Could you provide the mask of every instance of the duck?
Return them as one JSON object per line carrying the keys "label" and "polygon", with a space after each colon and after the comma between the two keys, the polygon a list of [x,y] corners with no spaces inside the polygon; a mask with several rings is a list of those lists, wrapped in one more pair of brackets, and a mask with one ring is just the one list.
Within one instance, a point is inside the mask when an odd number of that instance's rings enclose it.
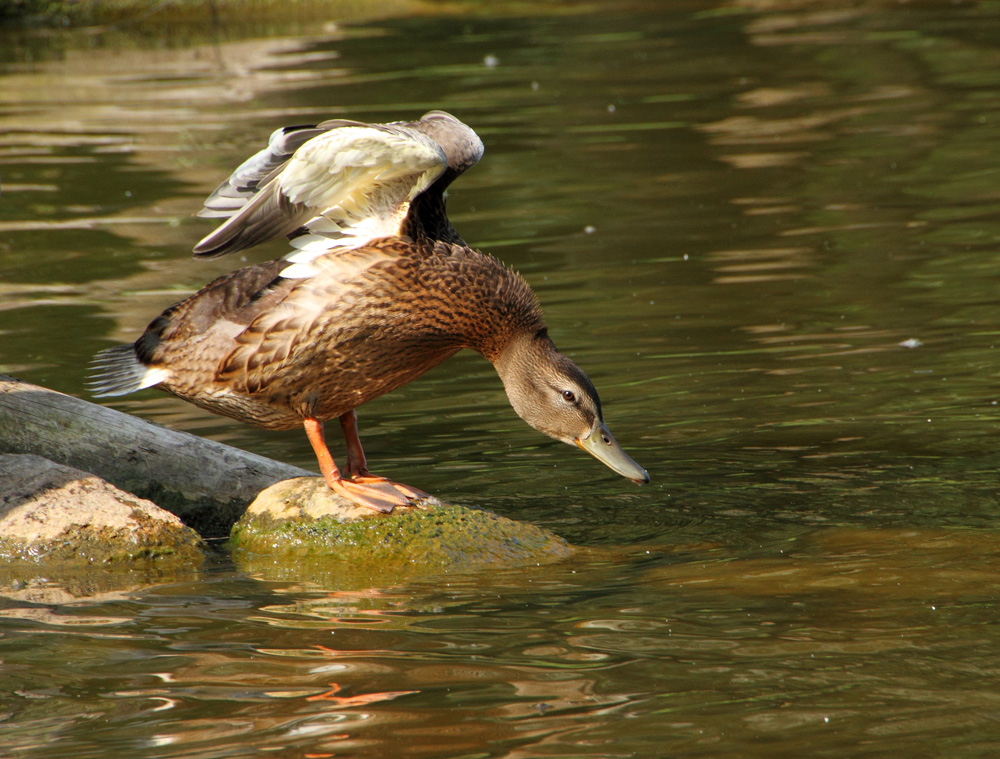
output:
{"label": "duck", "polygon": [[[532,427],[550,437],[581,448],[620,475],[638,484],[649,483],[649,474],[622,449],[606,426],[598,392],[586,374],[551,341],[538,299],[524,278],[497,258],[468,246],[447,218],[445,192],[454,180],[480,160],[485,148],[473,129],[449,113],[433,110],[415,121],[372,124],[342,119],[275,130],[265,147],[242,164],[208,196],[199,215],[224,221],[193,248],[199,259],[230,254],[285,236],[292,250],[281,258],[246,266],[221,276],[157,316],[134,343],[111,347],[96,355],[89,385],[95,397],[119,396],[153,386],[208,411],[268,430],[304,429],[328,488],[354,503],[385,514],[428,497],[422,490],[370,473],[359,435],[357,409],[368,401],[406,385],[463,349],[476,351],[494,366],[515,412]],[[344,435],[345,458],[339,468],[326,444],[324,423],[338,418]]]}

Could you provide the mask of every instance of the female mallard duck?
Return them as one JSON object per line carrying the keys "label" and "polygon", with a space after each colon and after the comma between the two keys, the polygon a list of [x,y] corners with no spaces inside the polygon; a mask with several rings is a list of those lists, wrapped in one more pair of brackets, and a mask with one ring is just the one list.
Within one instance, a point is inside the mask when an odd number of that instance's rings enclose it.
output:
{"label": "female mallard duck", "polygon": [[[98,355],[92,386],[98,396],[120,395],[154,385],[208,410],[268,429],[290,429],[303,424],[328,486],[354,502],[386,513],[425,495],[421,491],[369,474],[357,430],[356,407],[410,382],[465,347],[479,352],[496,367],[514,410],[532,426],[549,436],[580,447],[637,484],[648,482],[648,474],[619,447],[603,421],[600,401],[592,382],[549,339],[537,300],[523,278],[494,258],[467,247],[446,218],[445,187],[482,157],[483,145],[472,130],[449,114],[434,110],[415,122],[370,125],[340,120],[276,131],[266,148],[246,162],[208,198],[202,214],[229,218],[195,247],[196,255],[213,256],[244,249],[278,236],[289,236],[296,251],[283,259],[248,266],[221,277],[158,316],[135,343],[111,348]],[[346,439],[346,463],[341,473],[324,443],[323,422],[338,417]]]}

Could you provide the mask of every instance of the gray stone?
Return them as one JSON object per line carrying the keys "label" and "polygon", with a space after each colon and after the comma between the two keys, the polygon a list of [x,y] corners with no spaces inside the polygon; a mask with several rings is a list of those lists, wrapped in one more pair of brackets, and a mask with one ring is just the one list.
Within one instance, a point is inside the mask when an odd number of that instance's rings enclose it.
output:
{"label": "gray stone", "polygon": [[201,538],[173,515],[150,502],[123,491],[93,475],[31,454],[0,455],[0,559],[8,562],[113,564],[155,561],[198,563],[203,559]]}
{"label": "gray stone", "polygon": [[565,540],[535,525],[514,521],[485,510],[447,504],[430,497],[411,507],[398,507],[388,515],[352,504],[330,490],[321,478],[298,478],[277,483],[262,492],[234,527],[229,541],[236,561],[245,571],[260,573],[272,580],[306,576],[346,587],[408,576],[505,568],[548,563],[571,557],[575,550]]}

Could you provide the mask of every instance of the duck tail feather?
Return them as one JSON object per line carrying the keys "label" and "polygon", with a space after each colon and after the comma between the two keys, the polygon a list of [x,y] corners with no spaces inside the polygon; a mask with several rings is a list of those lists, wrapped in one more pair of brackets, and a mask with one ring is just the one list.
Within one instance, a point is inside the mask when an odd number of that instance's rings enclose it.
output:
{"label": "duck tail feather", "polygon": [[123,395],[158,384],[166,379],[166,370],[145,365],[139,359],[132,344],[114,346],[102,351],[96,355],[91,363],[90,375],[86,385],[94,397],[102,397]]}

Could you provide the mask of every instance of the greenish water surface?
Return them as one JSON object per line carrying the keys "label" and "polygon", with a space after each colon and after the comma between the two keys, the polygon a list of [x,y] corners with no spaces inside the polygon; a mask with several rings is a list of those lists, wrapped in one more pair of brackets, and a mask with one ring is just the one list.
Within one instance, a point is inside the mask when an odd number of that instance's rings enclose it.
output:
{"label": "greenish water surface", "polygon": [[[448,209],[465,239],[520,269],[542,300],[553,337],[595,380],[613,433],[653,479],[639,489],[574,449],[542,437],[516,418],[491,367],[477,355],[459,355],[412,385],[360,409],[361,428],[372,469],[448,499],[540,525],[584,548],[574,560],[543,567],[415,579],[348,591],[284,566],[280,575],[240,571],[224,555],[192,575],[110,581],[98,567],[87,577],[13,584],[0,599],[0,756],[33,757],[769,757],[994,757],[1000,752],[1000,557],[996,434],[1000,400],[1000,7],[998,3],[593,3],[551,5],[401,4],[379,19],[311,15],[156,24],[155,16],[93,29],[0,32],[0,371],[80,397],[91,355],[136,337],[158,311],[243,261],[192,261],[189,249],[212,226],[193,216],[204,196],[276,127],[339,116],[374,121],[414,118],[433,107],[451,111],[476,129],[488,148],[483,162],[453,186]],[[108,405],[303,467],[316,468],[304,434],[264,432],[213,416],[153,390]],[[245,260],[283,254],[279,243]]]}

